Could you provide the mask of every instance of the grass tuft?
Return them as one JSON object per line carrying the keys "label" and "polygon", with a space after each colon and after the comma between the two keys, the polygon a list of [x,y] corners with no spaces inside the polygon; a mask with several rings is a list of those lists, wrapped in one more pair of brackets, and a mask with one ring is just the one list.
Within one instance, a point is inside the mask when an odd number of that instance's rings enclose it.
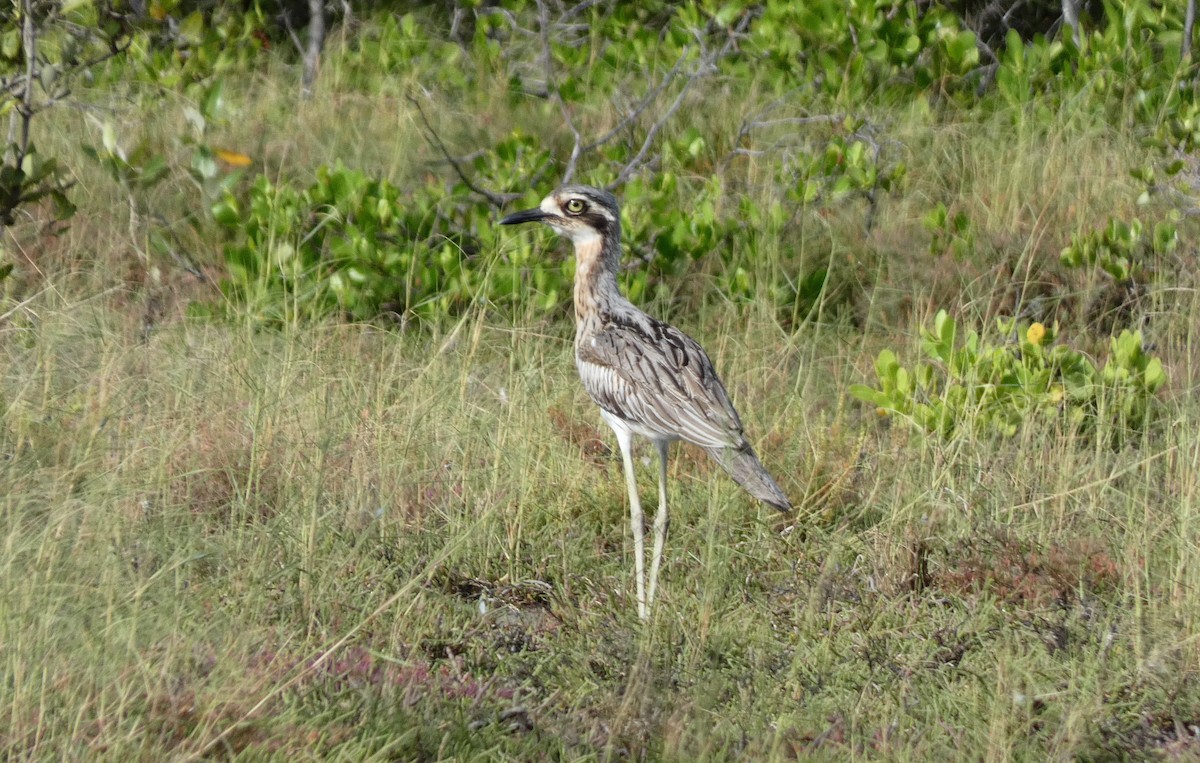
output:
{"label": "grass tuft", "polygon": [[[672,523],[654,621],[644,628],[636,619],[625,488],[611,439],[576,380],[567,313],[474,304],[450,325],[292,325],[273,331],[188,317],[189,302],[219,299],[220,243],[179,233],[207,280],[154,253],[130,221],[127,201],[78,150],[89,124],[72,112],[40,123],[39,148],[75,171],[80,211],[68,231],[14,227],[11,254],[19,268],[0,295],[0,717],[3,758],[147,760],[203,758],[502,759],[1187,759],[1200,754],[1200,407],[1196,402],[1199,302],[1187,272],[1196,252],[1181,242],[1176,287],[1151,290],[1134,313],[1169,369],[1160,427],[1140,437],[1082,437],[1060,421],[1032,422],[1010,439],[924,438],[859,406],[845,391],[868,378],[881,347],[915,358],[921,328],[943,306],[967,324],[1035,305],[1097,357],[1108,351],[1090,308],[1106,286],[1098,274],[1063,271],[1056,257],[1073,234],[1134,213],[1128,130],[1059,114],[1049,125],[996,112],[957,124],[919,104],[870,115],[908,171],[902,190],[882,198],[869,231],[863,200],[799,211],[754,251],[707,259],[648,307],[702,341],[716,362],[761,457],[799,508],[787,518],[751,501],[697,450],[675,445],[671,470]],[[332,52],[316,99],[294,103],[291,70],[277,62],[226,83],[233,118],[215,128],[212,143],[247,152],[269,177],[309,179],[331,157],[406,185],[441,171],[398,84],[369,96],[348,86]],[[478,124],[548,132],[539,104],[481,92],[431,113],[450,138],[467,146]],[[817,305],[742,300],[718,290],[713,272],[741,263],[756,279],[828,268],[829,286]],[[788,198],[777,155],[738,158],[726,165],[729,209]],[[974,257],[932,250],[923,218],[939,202],[966,214],[974,229]],[[118,128],[176,150],[182,96],[164,97],[157,121],[130,107],[112,112]],[[683,114],[731,137],[758,95],[752,90]],[[162,193],[160,214],[177,221],[189,213],[186,172]],[[637,453],[642,494],[652,501],[655,467],[650,448]],[[87,91],[100,104],[122,103],[123,93]]]}

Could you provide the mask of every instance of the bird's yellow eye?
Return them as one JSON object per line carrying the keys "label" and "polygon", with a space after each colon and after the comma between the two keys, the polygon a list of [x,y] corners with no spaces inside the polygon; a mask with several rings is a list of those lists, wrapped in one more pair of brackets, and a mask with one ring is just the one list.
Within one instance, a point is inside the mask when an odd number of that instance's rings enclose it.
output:
{"label": "bird's yellow eye", "polygon": [[566,202],[565,207],[566,211],[571,214],[580,214],[585,208],[585,202],[577,198],[572,198]]}

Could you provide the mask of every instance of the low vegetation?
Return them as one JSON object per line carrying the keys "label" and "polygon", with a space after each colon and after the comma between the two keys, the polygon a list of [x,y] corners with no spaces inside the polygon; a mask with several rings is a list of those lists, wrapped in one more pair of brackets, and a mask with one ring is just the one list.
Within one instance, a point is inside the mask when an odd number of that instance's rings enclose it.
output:
{"label": "low vegetation", "polygon": [[[1190,759],[1200,754],[1200,440],[1195,151],[1200,105],[1183,4],[1144,1],[1062,4],[845,2],[391,4],[19,1],[0,24],[0,112],[10,120],[0,191],[0,741],[5,757],[37,759],[990,759]],[[576,378],[571,355],[571,257],[547,232],[499,229],[502,212],[532,204],[563,179],[612,187],[623,202],[626,292],[707,346],[766,465],[799,508],[787,517],[755,504],[698,451],[682,444],[671,468],[673,523],[653,622],[637,621],[621,459]]]}

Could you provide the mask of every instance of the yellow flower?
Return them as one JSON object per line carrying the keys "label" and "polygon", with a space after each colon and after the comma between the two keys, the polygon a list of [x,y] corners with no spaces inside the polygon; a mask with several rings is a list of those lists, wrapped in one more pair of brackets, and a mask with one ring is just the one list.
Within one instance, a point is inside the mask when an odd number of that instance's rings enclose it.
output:
{"label": "yellow flower", "polygon": [[252,164],[252,158],[239,152],[218,148],[214,152],[218,159],[233,167],[246,167]]}
{"label": "yellow flower", "polygon": [[1046,329],[1044,325],[1039,322],[1035,322],[1028,327],[1026,335],[1028,342],[1034,345],[1040,345],[1046,334]]}

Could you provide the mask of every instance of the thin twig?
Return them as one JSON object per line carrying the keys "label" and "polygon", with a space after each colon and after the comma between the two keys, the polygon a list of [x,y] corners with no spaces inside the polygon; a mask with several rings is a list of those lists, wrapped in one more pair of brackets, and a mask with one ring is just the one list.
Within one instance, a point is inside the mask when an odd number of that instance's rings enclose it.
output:
{"label": "thin twig", "polygon": [[461,163],[469,163],[480,157],[485,155],[488,153],[488,149],[478,149],[476,150],[456,157],[455,160]]}
{"label": "thin twig", "polygon": [[615,180],[606,186],[606,190],[611,190],[625,183],[640,166],[656,136],[679,108],[692,84],[697,80],[698,76],[689,77],[671,105],[660,119],[649,130],[640,149],[634,157],[625,167]]}
{"label": "thin twig", "polygon": [[647,93],[638,105],[615,126],[599,138],[583,147],[582,151],[589,152],[607,143],[623,131],[631,124],[640,117],[643,112],[676,77],[690,50],[685,48],[681,53],[679,58],[657,86]]}
{"label": "thin twig", "polygon": [[302,52],[303,60],[302,89],[302,98],[307,99],[312,97],[316,79],[320,68],[320,59],[325,39],[326,29],[324,10],[324,0],[309,0],[309,20],[307,45]]}
{"label": "thin twig", "polygon": [[1196,12],[1196,0],[1187,0],[1183,30],[1183,35],[1181,49],[1181,61],[1186,62],[1189,58],[1191,53],[1192,41]]}
{"label": "thin twig", "polygon": [[290,14],[285,7],[281,14],[285,29],[299,54],[303,55],[305,51],[305,46],[304,46],[291,22]]}
{"label": "thin twig", "polygon": [[512,29],[521,32],[525,36],[531,36],[532,33],[524,29],[518,25],[516,18],[512,11],[498,7],[487,7],[476,10],[477,16],[486,16],[497,15],[504,18]]}
{"label": "thin twig", "polygon": [[30,123],[34,112],[33,108],[34,90],[33,84],[37,59],[36,40],[31,0],[23,0],[22,5],[23,20],[22,31],[22,43],[27,65],[26,76],[26,85],[23,93],[21,110],[21,136],[15,166],[20,168],[28,151],[30,127]]}
{"label": "thin twig", "polygon": [[573,137],[573,143],[572,150],[562,177],[562,184],[569,183],[573,177],[576,170],[578,160],[581,154],[581,135],[571,119],[569,112],[565,103],[561,97],[556,97],[565,122]]}
{"label": "thin twig", "polygon": [[565,22],[572,17],[579,14],[597,4],[603,2],[608,2],[608,0],[587,0],[581,2],[564,12],[560,19],[560,23]]}
{"label": "thin twig", "polygon": [[48,286],[21,301],[4,313],[0,315],[0,325],[10,317],[41,296],[53,287]]}
{"label": "thin twig", "polygon": [[846,115],[842,114],[827,114],[802,117],[787,117],[765,120],[759,120],[747,122],[745,128],[747,134],[754,129],[785,125],[829,124],[845,121]]}
{"label": "thin twig", "polygon": [[[66,68],[59,73],[59,80],[77,71],[83,71],[123,53],[129,48],[132,40],[128,40],[93,58],[85,61],[77,62]],[[22,88],[26,88],[30,81],[24,72],[9,79],[0,79],[0,91],[12,94],[23,92]],[[55,99],[62,99],[64,95],[56,95]]]}
{"label": "thin twig", "polygon": [[413,104],[417,111],[430,139],[453,168],[460,179],[471,191],[485,197],[496,207],[501,207],[508,202],[521,197],[521,194],[496,192],[482,187],[473,182],[463,167],[450,153],[442,140],[430,123],[419,101],[410,94],[405,97]]}
{"label": "thin twig", "polygon": [[545,0],[537,0],[539,23],[546,91],[551,99],[556,102],[565,123],[574,138],[571,154],[561,180],[563,184],[569,183],[574,176],[581,151],[582,138],[571,116],[555,80],[553,68],[553,58],[549,32],[550,22]]}
{"label": "thin twig", "polygon": [[[752,17],[750,13],[744,15],[730,32],[724,43],[716,53],[701,56],[696,69],[688,78],[672,103],[665,112],[655,123],[648,132],[639,150],[632,160],[625,166],[614,181],[605,187],[610,191],[626,182],[641,166],[647,153],[661,129],[670,121],[681,106],[688,91],[696,81],[716,71],[716,62],[724,58],[728,53],[740,35],[746,29]],[[686,48],[681,56],[681,61],[689,52]],[[697,31],[698,43],[704,42]]]}

